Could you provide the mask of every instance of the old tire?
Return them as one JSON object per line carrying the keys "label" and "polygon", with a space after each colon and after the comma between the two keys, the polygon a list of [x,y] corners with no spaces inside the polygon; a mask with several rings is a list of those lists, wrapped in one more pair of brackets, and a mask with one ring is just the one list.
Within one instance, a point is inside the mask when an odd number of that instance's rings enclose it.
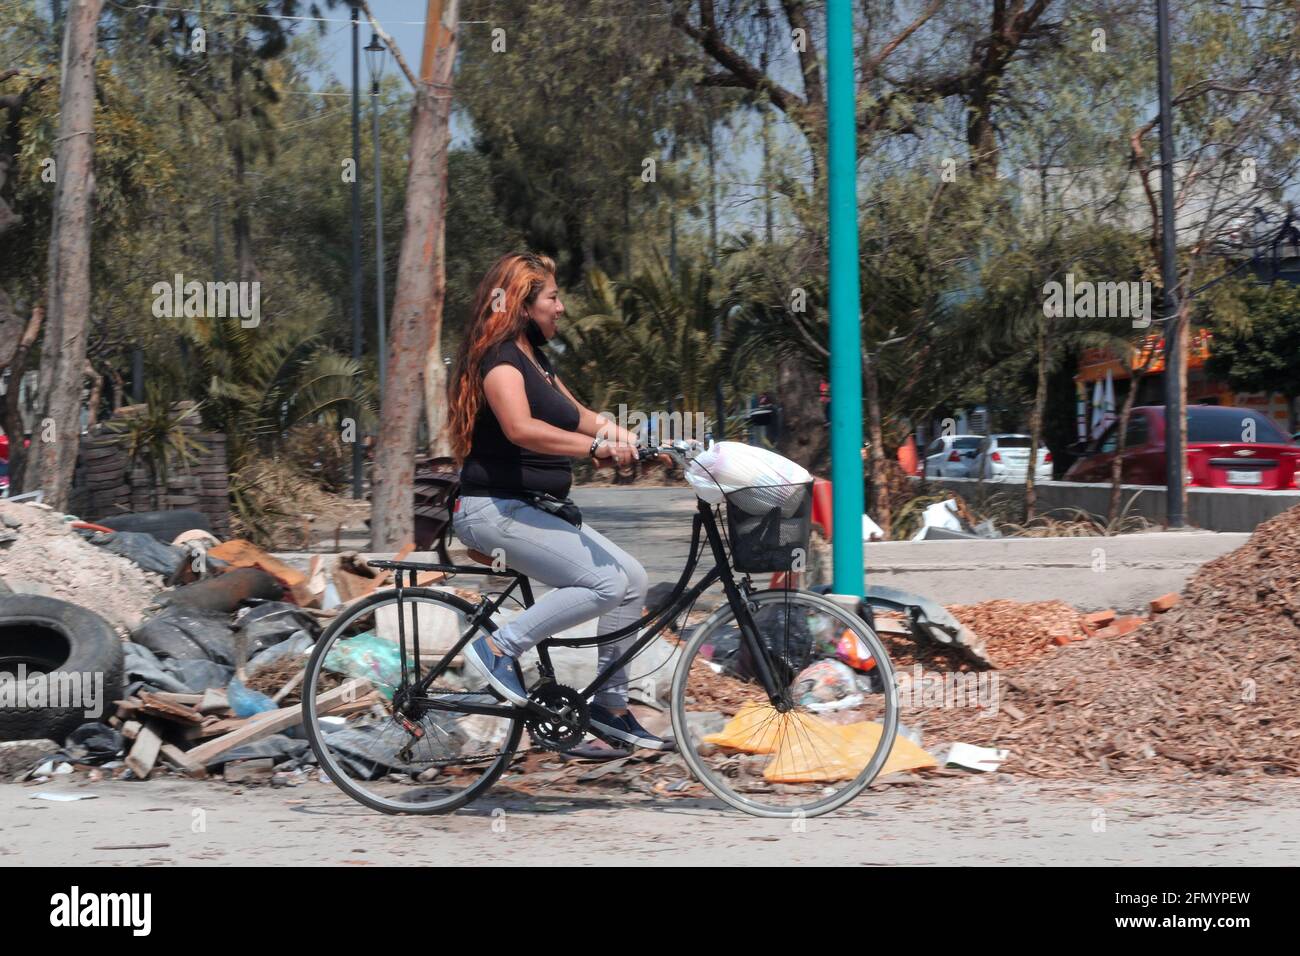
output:
{"label": "old tire", "polygon": [[[120,639],[106,620],[90,611],[67,602],[41,596],[20,594],[0,598],[0,674],[8,685],[6,706],[0,706],[0,740],[49,738],[61,744],[76,727],[91,720],[106,718],[113,701],[120,697],[123,680],[123,651]],[[63,700],[57,702],[74,706],[13,707],[19,665],[25,665],[26,673],[80,674],[80,685],[86,695],[97,694],[97,699]],[[58,680],[49,684],[51,690],[60,685],[78,688],[77,681]],[[97,705],[103,709],[99,714],[91,713]]]}

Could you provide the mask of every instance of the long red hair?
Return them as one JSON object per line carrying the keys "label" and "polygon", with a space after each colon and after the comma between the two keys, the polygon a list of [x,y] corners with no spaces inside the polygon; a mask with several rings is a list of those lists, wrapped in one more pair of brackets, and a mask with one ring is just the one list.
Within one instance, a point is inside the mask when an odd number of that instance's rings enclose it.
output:
{"label": "long red hair", "polygon": [[492,347],[504,341],[514,340],[525,330],[528,319],[525,307],[534,302],[549,278],[555,277],[556,263],[548,257],[529,253],[510,253],[499,258],[485,274],[476,291],[470,319],[459,349],[453,373],[448,381],[449,421],[448,425],[453,454],[459,466],[469,453],[475,421],[484,400],[484,395],[479,371],[484,354]]}

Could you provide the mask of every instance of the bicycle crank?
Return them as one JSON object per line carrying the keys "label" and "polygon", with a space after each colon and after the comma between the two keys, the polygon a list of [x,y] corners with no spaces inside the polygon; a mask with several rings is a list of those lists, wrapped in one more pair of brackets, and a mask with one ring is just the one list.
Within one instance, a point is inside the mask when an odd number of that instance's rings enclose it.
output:
{"label": "bicycle crank", "polygon": [[557,683],[548,683],[535,688],[529,695],[529,700],[551,713],[546,717],[534,716],[525,721],[525,727],[534,745],[547,750],[561,752],[572,749],[582,742],[589,724],[589,709],[587,703],[577,690]]}

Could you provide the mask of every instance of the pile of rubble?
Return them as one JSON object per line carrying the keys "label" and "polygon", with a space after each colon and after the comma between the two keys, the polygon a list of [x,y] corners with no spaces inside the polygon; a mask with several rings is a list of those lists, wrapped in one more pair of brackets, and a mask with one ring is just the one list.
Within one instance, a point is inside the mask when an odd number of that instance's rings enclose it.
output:
{"label": "pile of rubble", "polygon": [[[95,622],[91,610],[110,622],[60,636],[50,631],[51,648],[60,643],[94,649],[103,685],[100,714],[25,704],[23,729],[36,728],[51,739],[38,746],[0,745],[0,770],[12,779],[15,761],[31,763],[34,774],[86,770],[94,780],[109,775],[145,779],[162,766],[194,776],[223,773],[227,780],[263,776],[290,783],[315,761],[301,735],[301,687],[307,656],[328,622],[347,604],[392,584],[391,573],[372,570],[353,553],[344,553],[328,570],[318,556],[304,572],[239,539],[220,542],[204,529],[187,530],[169,543],[149,534],[106,530],[36,504],[0,501],[0,597],[0,628],[5,627],[7,609],[22,617],[34,602],[45,600],[54,617],[69,604],[83,609],[68,621]],[[347,692],[349,699],[333,711],[336,715],[373,706],[379,692],[343,675],[321,697]],[[420,585],[435,585],[443,575],[419,574]],[[476,603],[478,593],[447,588]]]}
{"label": "pile of rubble", "polygon": [[[1259,526],[1246,545],[1201,567],[1189,581],[1177,605],[1127,633],[1100,631],[1099,638],[1070,645],[1001,672],[1002,705],[994,717],[979,719],[952,709],[927,716],[927,730],[1012,751],[1004,770],[1046,777],[1087,777],[1102,774],[1157,774],[1162,776],[1296,774],[1300,768],[1300,508],[1294,508]],[[1153,611],[1162,611],[1174,603],[1166,597],[1153,603]]]}
{"label": "pile of rubble", "polygon": [[43,506],[0,500],[0,584],[17,593],[37,594],[62,600],[96,611],[125,635],[140,625],[146,609],[164,584],[161,575],[143,569],[130,559],[97,547],[73,531],[66,516]]}

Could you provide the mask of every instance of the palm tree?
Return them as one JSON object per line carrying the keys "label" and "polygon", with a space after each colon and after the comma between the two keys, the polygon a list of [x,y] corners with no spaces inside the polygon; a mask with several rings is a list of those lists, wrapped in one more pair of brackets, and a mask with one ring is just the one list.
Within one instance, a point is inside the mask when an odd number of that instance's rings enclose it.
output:
{"label": "palm tree", "polygon": [[355,421],[354,438],[358,441],[374,415],[373,389],[359,362],[328,349],[314,320],[282,316],[251,329],[228,319],[191,319],[184,327],[206,398],[202,409],[209,424],[225,433],[230,444],[232,470],[244,465],[256,451],[270,451],[271,443],[295,424],[350,416]]}
{"label": "palm tree", "polygon": [[707,268],[686,262],[674,278],[661,256],[657,256],[651,269],[626,282],[615,283],[599,270],[590,270],[587,277],[588,313],[568,323],[559,335],[563,348],[559,363],[567,381],[582,383],[593,408],[611,408],[618,402],[643,411],[680,411],[684,416],[701,413],[709,406],[722,365],[721,356],[712,339],[712,325],[716,304],[713,299],[713,277]]}

